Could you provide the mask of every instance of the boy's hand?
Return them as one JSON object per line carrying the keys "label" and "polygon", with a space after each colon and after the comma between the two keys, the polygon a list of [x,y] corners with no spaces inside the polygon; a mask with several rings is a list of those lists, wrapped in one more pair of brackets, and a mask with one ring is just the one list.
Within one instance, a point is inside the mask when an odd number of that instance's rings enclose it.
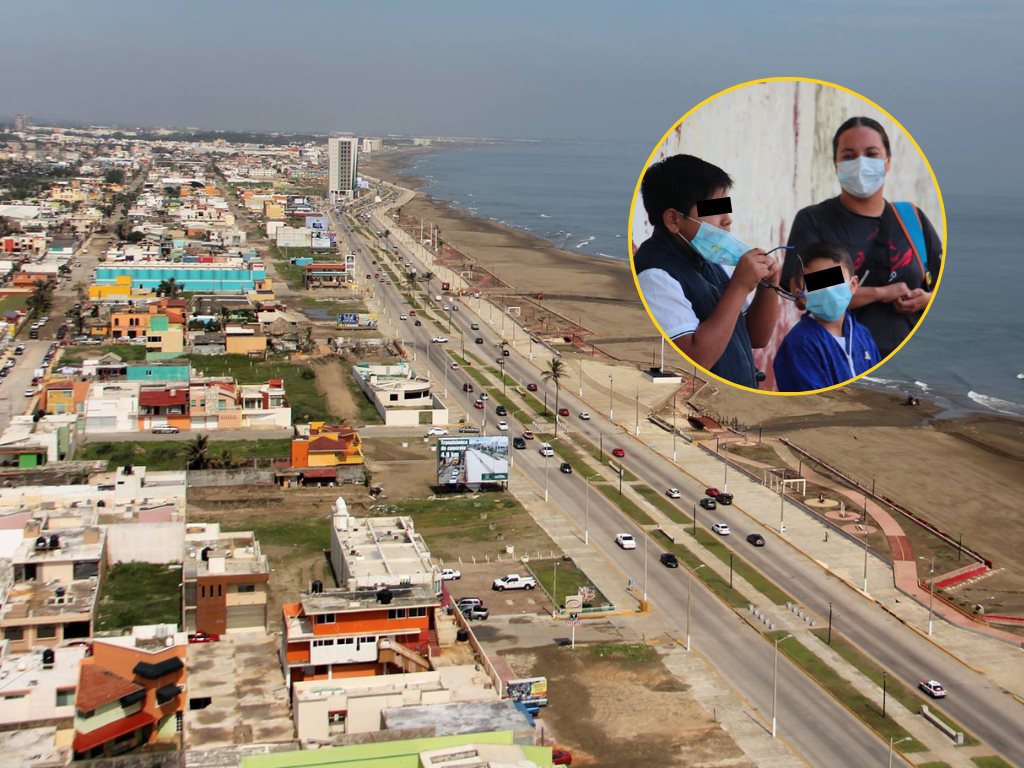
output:
{"label": "boy's hand", "polygon": [[893,309],[899,313],[913,313],[923,309],[927,304],[930,298],[930,294],[919,288],[908,291],[898,298],[893,303]]}
{"label": "boy's hand", "polygon": [[779,273],[779,267],[776,259],[768,255],[761,249],[756,248],[744,253],[734,270],[732,278],[748,292],[753,290],[761,280],[778,281]]}
{"label": "boy's hand", "polygon": [[891,303],[900,299],[908,296],[911,292],[909,288],[905,282],[898,282],[877,288],[879,295],[878,301],[885,303]]}

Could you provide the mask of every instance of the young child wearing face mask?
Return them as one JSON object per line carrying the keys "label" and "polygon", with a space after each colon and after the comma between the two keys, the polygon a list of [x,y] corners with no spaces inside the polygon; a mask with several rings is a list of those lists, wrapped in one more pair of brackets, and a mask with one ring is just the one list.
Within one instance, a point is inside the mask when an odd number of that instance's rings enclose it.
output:
{"label": "young child wearing face mask", "polygon": [[792,292],[800,296],[799,305],[807,310],[798,323],[787,334],[774,358],[773,368],[778,389],[784,392],[799,392],[819,389],[842,383],[866,371],[879,362],[881,357],[870,332],[847,310],[858,283],[850,256],[844,248],[830,243],[816,243],[801,249],[799,255],[804,271],[792,278],[790,284]]}

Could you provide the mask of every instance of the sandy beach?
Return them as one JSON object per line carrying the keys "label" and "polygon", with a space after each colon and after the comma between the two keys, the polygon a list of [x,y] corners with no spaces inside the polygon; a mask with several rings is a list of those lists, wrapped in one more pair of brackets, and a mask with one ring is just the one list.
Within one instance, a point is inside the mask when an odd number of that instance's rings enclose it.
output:
{"label": "sandy beach", "polygon": [[[726,418],[773,435],[783,435],[859,478],[876,481],[878,489],[951,533],[964,532],[964,540],[1004,567],[1014,565],[1017,543],[1024,538],[1024,526],[1014,520],[1008,501],[1024,496],[1024,421],[989,413],[969,413],[950,418],[925,399],[916,407],[903,405],[903,397],[856,385],[825,394],[794,397],[760,396],[714,384],[700,390],[695,401]],[[628,264],[566,252],[532,235],[475,217],[421,194],[403,207],[402,217],[415,216],[440,227],[443,238],[521,294],[543,295],[543,304],[583,325],[585,337],[624,365],[647,367],[661,344],[637,296]],[[365,172],[416,189],[416,179],[394,172],[409,162],[411,153],[399,151],[366,160]],[[685,360],[666,345],[666,366],[685,371],[693,370]]]}

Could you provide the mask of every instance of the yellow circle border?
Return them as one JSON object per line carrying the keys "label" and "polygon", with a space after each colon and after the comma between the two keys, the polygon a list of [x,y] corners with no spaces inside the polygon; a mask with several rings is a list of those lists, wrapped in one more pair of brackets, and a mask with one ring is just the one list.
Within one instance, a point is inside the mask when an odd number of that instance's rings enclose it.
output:
{"label": "yellow circle border", "polygon": [[[735,389],[768,396],[789,397],[824,393],[844,387],[876,371],[893,358],[916,333],[927,316],[938,293],[946,264],[946,255],[948,251],[948,229],[946,212],[941,189],[934,171],[927,157],[911,133],[887,110],[872,100],[847,87],[821,79],[799,76],[779,76],[746,81],[717,92],[701,101],[689,110],[672,125],[655,145],[644,164],[635,186],[630,207],[627,229],[628,245],[630,252],[629,263],[635,286],[646,313],[664,340],[688,362],[708,376]],[[893,124],[909,140],[920,156],[931,177],[937,195],[942,221],[942,253],[938,276],[929,300],[919,320],[903,340],[890,354],[868,370],[838,384],[818,389],[795,392],[781,392],[747,387],[720,377],[698,364],[681,351],[656,320],[647,303],[639,284],[634,262],[633,241],[633,219],[643,177],[659,150],[670,136],[692,115],[706,105],[723,95],[749,86],[766,84],[774,82],[804,82],[817,84],[845,92],[870,105],[887,117]]]}

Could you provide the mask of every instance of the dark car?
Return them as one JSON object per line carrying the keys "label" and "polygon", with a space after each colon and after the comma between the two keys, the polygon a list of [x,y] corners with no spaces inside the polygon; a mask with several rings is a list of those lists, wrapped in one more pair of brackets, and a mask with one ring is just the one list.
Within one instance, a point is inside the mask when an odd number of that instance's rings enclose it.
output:
{"label": "dark car", "polygon": [[660,562],[665,566],[669,568],[679,568],[679,562],[675,554],[666,552],[660,556]]}
{"label": "dark car", "polygon": [[466,392],[474,392],[474,388],[473,384],[469,383],[464,383],[463,386],[463,391]]}
{"label": "dark car", "polygon": [[568,408],[560,408],[558,412],[560,416],[564,417],[568,417],[570,414],[570,412]]}
{"label": "dark car", "polygon": [[484,342],[483,338],[481,337],[476,337],[475,339],[475,343],[478,344],[483,344]]}
{"label": "dark car", "polygon": [[706,497],[700,500],[699,504],[703,509],[708,510],[712,510],[716,509],[717,505],[715,499]]}
{"label": "dark car", "polygon": [[538,389],[537,384],[533,383],[529,383],[528,385],[527,383],[527,390],[532,392],[536,392]]}
{"label": "dark car", "polygon": [[746,540],[754,546],[757,547],[761,547],[765,546],[765,539],[761,534],[755,533],[747,535]]}
{"label": "dark car", "polygon": [[507,410],[505,406],[499,404],[496,409],[497,416],[507,416]]}
{"label": "dark car", "polygon": [[573,471],[571,464],[567,462],[563,462],[560,466],[560,471],[567,474],[571,474]]}
{"label": "dark car", "polygon": [[517,449],[526,449],[526,441],[521,437],[515,437],[513,440],[513,447]]}
{"label": "dark car", "polygon": [[510,356],[510,351],[507,349],[503,349],[502,352],[502,356],[506,357]]}
{"label": "dark car", "polygon": [[422,326],[422,321],[418,319],[417,319],[414,324],[416,326]]}
{"label": "dark car", "polygon": [[715,498],[717,502],[723,505],[731,505],[733,501],[733,495],[729,493],[724,492],[720,492]]}

